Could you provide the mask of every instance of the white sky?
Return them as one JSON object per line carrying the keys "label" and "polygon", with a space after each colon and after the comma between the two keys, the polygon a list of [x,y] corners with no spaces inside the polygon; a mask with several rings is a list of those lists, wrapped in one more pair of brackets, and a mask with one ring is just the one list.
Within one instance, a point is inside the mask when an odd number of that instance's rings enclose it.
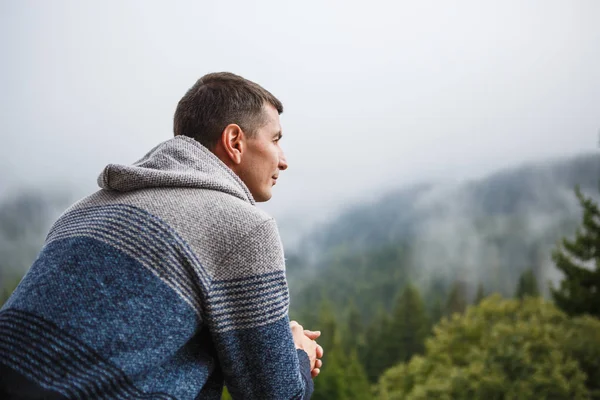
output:
{"label": "white sky", "polygon": [[0,1],[0,191],[17,184],[34,185],[44,182],[73,185],[84,194],[95,190],[95,179],[106,163],[132,163],[154,145],[172,136],[172,116],[179,98],[204,73],[227,70],[260,83],[284,102],[282,121],[285,137],[282,141],[290,166],[276,185],[274,199],[264,207],[277,216],[333,211],[341,203],[378,195],[383,189],[426,179],[453,180],[479,176],[502,167],[595,149],[600,121],[600,1],[382,1],[224,2],[180,1]]}

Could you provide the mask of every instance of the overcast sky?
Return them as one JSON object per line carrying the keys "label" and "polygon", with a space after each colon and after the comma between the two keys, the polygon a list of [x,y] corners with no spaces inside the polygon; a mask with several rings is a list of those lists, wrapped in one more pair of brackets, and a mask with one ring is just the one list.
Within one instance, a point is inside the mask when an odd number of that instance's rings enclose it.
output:
{"label": "overcast sky", "polygon": [[476,177],[506,166],[594,150],[600,125],[600,1],[342,1],[265,2],[245,1],[0,1],[0,191],[16,184],[66,183],[87,194],[95,189],[95,179],[106,163],[132,163],[154,145],[172,136],[172,116],[179,98],[204,73],[231,70],[264,86],[284,102],[282,143],[290,165],[275,187],[275,198],[265,207],[278,217],[297,211],[335,210],[340,203],[377,195],[386,187],[395,187],[425,179],[452,180]]}

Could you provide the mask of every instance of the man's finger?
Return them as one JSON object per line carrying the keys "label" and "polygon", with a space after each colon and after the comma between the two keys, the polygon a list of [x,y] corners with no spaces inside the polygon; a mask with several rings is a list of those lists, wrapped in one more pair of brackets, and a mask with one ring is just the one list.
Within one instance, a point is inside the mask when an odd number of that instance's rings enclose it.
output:
{"label": "man's finger", "polygon": [[320,337],[321,333],[320,331],[316,331],[306,330],[305,328],[304,333],[305,335],[312,340],[314,340]]}
{"label": "man's finger", "polygon": [[322,360],[318,359],[315,362],[315,368],[319,368],[319,370],[322,366]]}
{"label": "man's finger", "polygon": [[319,375],[320,371],[320,369],[318,368],[316,368],[311,371],[311,376],[314,378]]}
{"label": "man's finger", "polygon": [[290,328],[292,331],[295,330],[299,330],[304,331],[304,328],[299,323],[295,321],[291,321],[290,324]]}
{"label": "man's finger", "polygon": [[316,351],[316,357],[318,358],[322,358],[324,353],[322,346],[318,345],[317,344]]}

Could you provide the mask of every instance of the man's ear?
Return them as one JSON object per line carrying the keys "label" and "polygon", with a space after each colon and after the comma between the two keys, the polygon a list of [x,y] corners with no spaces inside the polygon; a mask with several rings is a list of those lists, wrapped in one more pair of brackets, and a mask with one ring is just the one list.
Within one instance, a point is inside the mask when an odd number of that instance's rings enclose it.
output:
{"label": "man's ear", "polygon": [[220,142],[217,146],[220,147],[223,154],[233,165],[238,165],[241,163],[242,155],[245,149],[244,131],[236,124],[228,124],[222,132]]}

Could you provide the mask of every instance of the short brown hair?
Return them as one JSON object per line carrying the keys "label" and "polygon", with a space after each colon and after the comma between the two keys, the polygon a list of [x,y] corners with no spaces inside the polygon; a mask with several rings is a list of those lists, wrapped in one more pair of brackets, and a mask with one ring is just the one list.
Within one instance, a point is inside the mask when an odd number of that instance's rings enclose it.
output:
{"label": "short brown hair", "polygon": [[174,117],[174,136],[183,135],[193,138],[212,150],[218,141],[225,127],[233,123],[237,124],[249,135],[253,135],[256,130],[266,122],[263,108],[265,104],[271,104],[281,114],[283,110],[283,104],[274,96],[259,85],[240,76],[227,72],[205,74],[191,87],[178,103]]}

